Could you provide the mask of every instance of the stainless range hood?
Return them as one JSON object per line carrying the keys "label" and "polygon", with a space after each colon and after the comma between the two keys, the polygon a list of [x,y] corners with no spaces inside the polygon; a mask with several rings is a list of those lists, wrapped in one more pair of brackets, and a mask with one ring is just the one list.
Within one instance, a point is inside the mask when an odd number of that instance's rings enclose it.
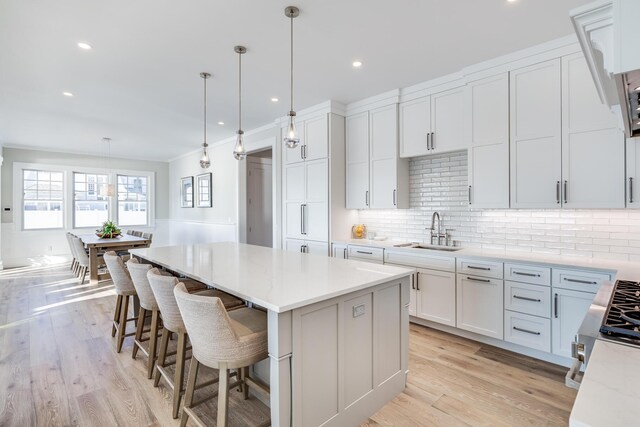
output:
{"label": "stainless range hood", "polygon": [[640,49],[638,45],[640,38],[640,0],[601,0],[570,11],[571,19],[592,75],[601,100],[613,110],[618,111],[628,137],[640,137]]}

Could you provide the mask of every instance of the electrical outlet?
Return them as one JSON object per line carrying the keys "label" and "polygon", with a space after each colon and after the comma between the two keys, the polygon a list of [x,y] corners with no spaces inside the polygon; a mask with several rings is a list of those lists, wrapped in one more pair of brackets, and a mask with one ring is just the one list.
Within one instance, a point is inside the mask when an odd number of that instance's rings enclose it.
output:
{"label": "electrical outlet", "polygon": [[352,307],[354,308],[352,309],[354,318],[357,317],[364,315],[366,312],[366,305],[364,304],[360,304]]}

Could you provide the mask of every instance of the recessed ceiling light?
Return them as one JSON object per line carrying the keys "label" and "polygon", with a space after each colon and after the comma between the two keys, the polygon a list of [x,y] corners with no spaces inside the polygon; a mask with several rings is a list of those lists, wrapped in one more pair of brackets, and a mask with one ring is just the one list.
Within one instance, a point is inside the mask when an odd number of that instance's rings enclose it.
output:
{"label": "recessed ceiling light", "polygon": [[353,62],[352,65],[355,68],[359,68],[364,64],[360,61],[357,60]]}
{"label": "recessed ceiling light", "polygon": [[73,93],[65,91],[61,93],[63,94],[63,95],[67,97],[72,97],[74,96]]}
{"label": "recessed ceiling light", "polygon": [[80,48],[84,50],[91,50],[92,48],[92,46],[87,43],[82,42],[78,42],[77,45]]}
{"label": "recessed ceiling light", "polygon": [[507,2],[513,3],[517,1],[518,0],[507,0]]}
{"label": "recessed ceiling light", "polygon": [[279,101],[279,98],[275,97],[272,97],[271,99],[272,103],[273,101],[274,103]]}
{"label": "recessed ceiling light", "polygon": [[219,121],[218,124],[218,125],[223,126],[225,123],[223,121]]}

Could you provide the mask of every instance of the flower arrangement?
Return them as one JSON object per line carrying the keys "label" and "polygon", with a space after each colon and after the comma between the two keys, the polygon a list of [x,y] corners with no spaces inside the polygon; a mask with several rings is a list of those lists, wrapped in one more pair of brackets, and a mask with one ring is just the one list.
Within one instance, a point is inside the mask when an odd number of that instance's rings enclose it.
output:
{"label": "flower arrangement", "polygon": [[122,231],[114,222],[109,220],[110,221],[105,221],[100,229],[96,230],[96,236],[103,238],[112,238],[120,236]]}

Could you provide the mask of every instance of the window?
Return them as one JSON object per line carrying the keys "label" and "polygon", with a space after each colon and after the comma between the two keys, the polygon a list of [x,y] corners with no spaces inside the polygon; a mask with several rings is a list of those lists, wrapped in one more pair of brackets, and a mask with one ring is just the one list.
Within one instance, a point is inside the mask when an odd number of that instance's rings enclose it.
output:
{"label": "window", "polygon": [[107,190],[108,176],[103,174],[79,173],[74,171],[73,175],[74,185],[74,201],[73,199],[74,225],[75,228],[99,226],[109,219]]}
{"label": "window", "polygon": [[118,224],[121,226],[144,225],[148,224],[148,176],[118,175],[117,180],[118,214]]}
{"label": "window", "polygon": [[32,170],[26,169],[23,172],[23,229],[39,229],[62,228],[64,224],[63,199],[63,193],[64,185],[63,172],[55,171]]}

